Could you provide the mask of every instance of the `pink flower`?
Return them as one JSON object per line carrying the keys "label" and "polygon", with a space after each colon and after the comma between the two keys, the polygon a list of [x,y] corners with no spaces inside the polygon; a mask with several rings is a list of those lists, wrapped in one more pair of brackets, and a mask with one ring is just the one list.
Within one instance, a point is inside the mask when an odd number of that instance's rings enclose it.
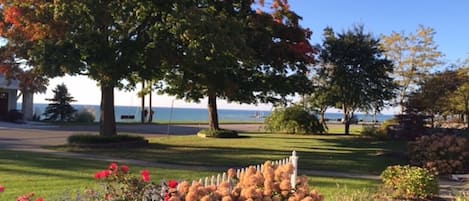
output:
{"label": "pink flower", "polygon": [[109,167],[110,170],[114,171],[118,170],[118,166],[117,163],[111,163]]}
{"label": "pink flower", "polygon": [[5,187],[0,185],[0,193],[3,192],[4,192],[5,188]]}
{"label": "pink flower", "polygon": [[43,198],[40,198],[36,199],[36,201],[44,201],[44,199]]}
{"label": "pink flower", "polygon": [[124,165],[121,166],[121,171],[125,173],[127,173],[129,171],[129,167]]}
{"label": "pink flower", "polygon": [[171,188],[177,188],[178,184],[178,182],[174,180],[170,180],[168,183],[168,186]]}
{"label": "pink flower", "polygon": [[141,173],[142,178],[144,182],[150,182],[151,180],[150,174],[148,170],[143,170]]}

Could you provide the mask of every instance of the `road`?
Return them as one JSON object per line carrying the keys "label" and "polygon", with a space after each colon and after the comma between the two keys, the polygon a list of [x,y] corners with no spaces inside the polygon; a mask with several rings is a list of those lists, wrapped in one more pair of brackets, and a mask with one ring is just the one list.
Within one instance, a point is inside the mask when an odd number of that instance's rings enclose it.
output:
{"label": "road", "polygon": [[[37,123],[17,124],[5,122],[0,122],[0,149],[23,150],[38,150],[42,146],[61,145],[66,143],[68,136],[79,133],[97,133],[99,130],[99,125],[67,125],[63,126]],[[208,127],[205,125],[160,125],[152,124],[148,125],[144,124],[118,124],[117,129],[118,133],[131,133],[141,135],[147,137],[153,137],[173,135],[192,135],[197,133],[200,129]],[[227,124],[225,125],[221,125],[221,128],[233,130],[237,130],[241,132],[258,131],[262,128],[262,124]]]}

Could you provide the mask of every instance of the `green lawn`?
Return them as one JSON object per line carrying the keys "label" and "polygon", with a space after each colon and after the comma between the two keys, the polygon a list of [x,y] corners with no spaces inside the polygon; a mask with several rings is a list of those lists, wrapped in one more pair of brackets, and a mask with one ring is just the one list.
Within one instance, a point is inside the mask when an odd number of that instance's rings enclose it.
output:
{"label": "green lawn", "polygon": [[[0,193],[0,200],[15,200],[18,195],[34,192],[38,196],[50,200],[68,192],[83,192],[84,189],[91,187],[99,188],[99,183],[93,179],[94,173],[108,167],[109,163],[97,161],[71,159],[54,157],[44,154],[14,151],[6,151],[2,150],[0,153],[0,185],[5,186],[5,192]],[[374,191],[378,182],[369,180],[346,179],[338,178],[309,176],[311,185],[317,189],[330,200],[339,192],[343,192],[344,186],[353,191],[358,191],[364,189]],[[149,169],[153,179],[157,181],[161,179],[184,179],[191,180],[214,174],[211,172],[167,169],[139,167],[131,165],[131,170],[135,175],[143,169]],[[342,188],[337,188],[338,184]]]}
{"label": "green lawn", "polygon": [[147,148],[133,149],[120,149],[119,151],[103,149],[95,149],[59,148],[71,151],[117,157],[138,159],[148,161],[189,165],[218,166],[230,166],[239,167],[261,163],[266,160],[275,160],[284,158],[290,155],[292,150],[297,150],[299,157],[299,167],[302,169],[325,170],[378,174],[389,165],[406,163],[404,159],[395,157],[396,154],[384,155],[378,154],[385,152],[404,152],[406,147],[403,142],[377,141],[355,136],[333,135],[293,135],[271,134],[241,134],[242,138],[228,139],[201,138],[196,136],[182,136],[160,137],[150,139],[151,144]]}

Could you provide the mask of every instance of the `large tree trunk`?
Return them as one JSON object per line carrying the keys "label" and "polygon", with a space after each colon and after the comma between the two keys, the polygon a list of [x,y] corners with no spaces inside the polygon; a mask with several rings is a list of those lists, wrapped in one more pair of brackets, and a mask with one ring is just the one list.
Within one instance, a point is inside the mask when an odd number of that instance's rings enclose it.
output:
{"label": "large tree trunk", "polygon": [[117,135],[116,128],[115,114],[114,107],[114,86],[108,86],[102,85],[101,88],[102,95],[101,100],[100,111],[101,109],[100,116],[100,131],[99,135],[104,136],[113,136]]}
{"label": "large tree trunk", "polygon": [[217,98],[215,93],[211,92],[209,92],[208,99],[208,104],[209,122],[209,129],[218,130],[219,128],[218,116],[216,98]]}
{"label": "large tree trunk", "polygon": [[22,94],[22,106],[23,120],[28,121],[33,120],[33,100],[34,94],[30,91],[23,91]]}
{"label": "large tree trunk", "polygon": [[345,135],[349,135],[350,125],[350,118],[349,111],[348,111],[346,106],[344,105],[343,104],[344,119],[345,131]]}
{"label": "large tree trunk", "polygon": [[147,115],[148,111],[145,108],[145,95],[144,91],[145,85],[145,81],[143,80],[141,84],[142,84],[141,95],[141,122],[142,124],[145,123],[145,119]]}

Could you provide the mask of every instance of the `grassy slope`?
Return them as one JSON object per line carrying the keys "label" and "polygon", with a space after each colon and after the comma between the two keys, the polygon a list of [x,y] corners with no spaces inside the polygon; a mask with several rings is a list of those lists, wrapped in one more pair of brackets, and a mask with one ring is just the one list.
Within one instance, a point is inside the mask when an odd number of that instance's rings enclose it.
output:
{"label": "grassy slope", "polygon": [[143,160],[190,165],[202,165],[233,166],[238,167],[261,163],[266,160],[275,160],[287,157],[295,149],[300,157],[299,166],[302,169],[327,170],[379,174],[387,165],[406,163],[402,159],[385,156],[377,156],[377,153],[385,151],[405,151],[405,144],[400,142],[394,142],[376,141],[355,136],[331,135],[290,135],[268,134],[242,134],[243,138],[231,139],[224,139],[202,138],[195,136],[179,136],[150,138],[151,145],[146,148],[129,150],[123,149],[117,152],[113,150],[89,149],[70,149],[75,151],[93,154],[99,154],[125,158],[133,158]]}

